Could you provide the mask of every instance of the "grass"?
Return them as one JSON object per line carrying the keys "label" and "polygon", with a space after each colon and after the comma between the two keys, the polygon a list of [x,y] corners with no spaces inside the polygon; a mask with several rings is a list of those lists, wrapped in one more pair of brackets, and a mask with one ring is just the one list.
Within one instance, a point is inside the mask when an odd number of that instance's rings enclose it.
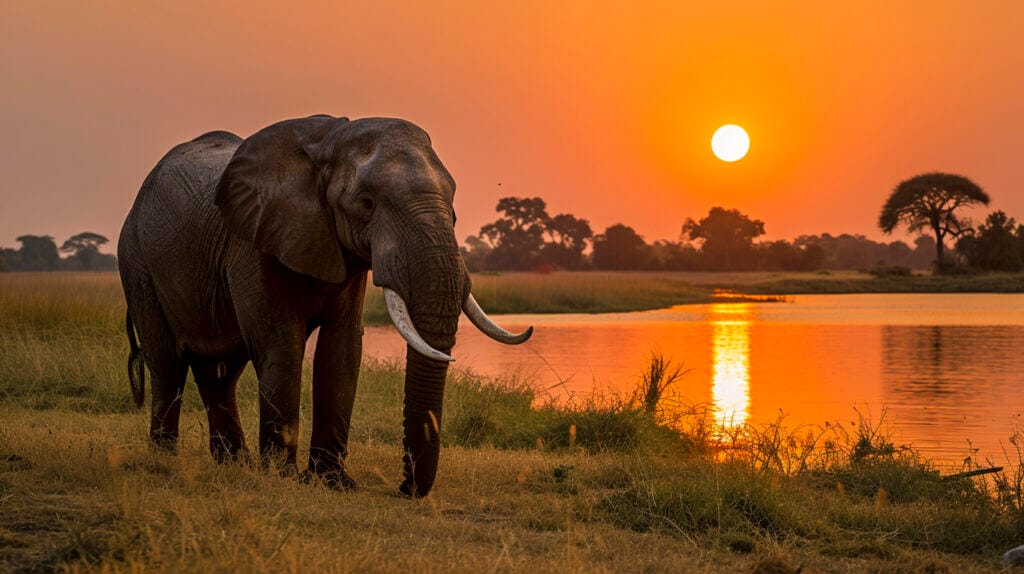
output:
{"label": "grass", "polygon": [[[806,571],[948,572],[997,571],[1001,553],[1020,543],[1024,531],[1024,434],[1010,438],[1019,464],[987,477],[947,479],[916,453],[891,442],[881,421],[862,419],[860,426],[788,427],[784,422],[736,429],[715,429],[712,414],[699,405],[669,421],[659,408],[683,366],[654,354],[635,394],[581,399],[557,407],[520,379],[487,380],[464,372],[452,373],[446,394],[442,462],[436,490],[426,500],[410,501],[395,495],[400,473],[402,366],[370,361],[364,367],[353,419],[350,470],[362,489],[343,494],[240,465],[217,465],[208,455],[205,416],[193,384],[184,399],[181,451],[176,457],[150,452],[146,444],[147,416],[130,409],[125,369],[127,346],[119,326],[123,303],[110,295],[110,276],[20,276],[0,289],[0,571],[425,571],[709,571]],[[255,438],[257,413],[254,376],[249,369],[241,380],[239,400],[248,436]],[[303,385],[303,432],[310,428],[309,368]]]}
{"label": "grass", "polygon": [[1024,293],[1024,273],[997,273],[977,275],[943,275],[917,274],[909,276],[890,275],[878,277],[859,273],[841,273],[833,275],[803,274],[785,274],[775,278],[771,277],[753,281],[712,281],[708,285],[720,288],[736,290],[744,293],[769,295],[879,293]]}
{"label": "grass", "polygon": [[[877,277],[867,273],[849,271],[793,272],[605,272],[589,271],[542,274],[519,272],[474,274],[472,291],[483,308],[493,314],[556,313],[603,313],[651,310],[677,305],[707,303],[724,299],[765,301],[796,294],[914,293],[980,292],[1009,293],[1024,292],[1024,274],[998,273],[979,275],[938,276],[920,272],[909,276],[892,275]],[[368,324],[387,324],[389,320],[380,289],[371,286],[367,293],[363,320]]]}

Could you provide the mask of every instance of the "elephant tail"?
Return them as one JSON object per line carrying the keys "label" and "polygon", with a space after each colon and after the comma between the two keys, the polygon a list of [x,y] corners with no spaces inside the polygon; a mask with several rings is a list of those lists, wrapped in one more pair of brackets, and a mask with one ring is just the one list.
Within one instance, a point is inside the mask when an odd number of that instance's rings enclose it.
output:
{"label": "elephant tail", "polygon": [[134,403],[137,408],[142,408],[144,401],[145,375],[144,360],[139,348],[133,323],[130,314],[126,313],[126,328],[130,347],[130,351],[128,359],[128,376]]}

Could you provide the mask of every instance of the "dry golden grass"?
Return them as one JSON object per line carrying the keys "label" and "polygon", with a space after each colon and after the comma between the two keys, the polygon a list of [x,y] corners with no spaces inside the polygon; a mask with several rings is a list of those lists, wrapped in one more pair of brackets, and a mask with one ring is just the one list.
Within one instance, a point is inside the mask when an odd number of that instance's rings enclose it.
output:
{"label": "dry golden grass", "polygon": [[[803,537],[710,528],[701,534],[664,523],[655,528],[625,527],[609,516],[603,500],[633,485],[650,484],[672,464],[628,453],[584,454],[578,451],[552,452],[449,448],[444,453],[439,489],[425,500],[412,501],[396,496],[397,456],[395,444],[356,443],[350,459],[353,474],[362,486],[358,492],[340,493],[239,465],[216,465],[205,451],[201,412],[193,411],[185,417],[182,452],[175,456],[150,453],[144,442],[144,416],[123,414],[107,415],[1,408],[0,456],[0,570],[138,571],[269,572],[583,571],[722,572],[751,571],[758,563],[777,558],[811,572],[838,571],[921,572],[929,565],[952,572],[993,571],[997,562],[895,545],[899,531],[830,533],[813,513],[796,519],[808,521]],[[552,469],[572,468],[568,478],[556,479]],[[732,479],[719,476],[720,488],[728,491]],[[714,489],[715,475],[700,477]],[[874,513],[874,504],[856,506]]]}

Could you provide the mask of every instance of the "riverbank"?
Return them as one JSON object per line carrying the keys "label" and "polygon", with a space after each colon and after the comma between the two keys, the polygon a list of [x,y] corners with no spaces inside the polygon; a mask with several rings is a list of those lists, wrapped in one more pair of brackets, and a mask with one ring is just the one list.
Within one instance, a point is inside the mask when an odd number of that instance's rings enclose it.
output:
{"label": "riverbank", "polygon": [[[192,383],[184,395],[179,456],[152,454],[146,444],[148,416],[131,408],[125,370],[127,343],[121,329],[123,306],[108,277],[73,277],[0,292],[0,570],[320,571],[527,570],[540,572],[636,570],[734,572],[770,565],[804,566],[806,571],[998,571],[1000,553],[1022,542],[1024,471],[1019,461],[995,476],[947,479],[915,452],[892,443],[877,421],[862,420],[857,426],[787,428],[783,423],[719,430],[702,408],[661,410],[657,392],[608,397],[552,408],[526,384],[456,373],[449,379],[441,428],[445,447],[435,491],[425,500],[411,501],[395,495],[400,473],[402,365],[365,363],[352,424],[349,466],[361,490],[344,494],[243,466],[215,464],[207,452],[206,415]],[[256,380],[250,367],[241,380],[239,401],[247,437],[255,442],[257,414]],[[304,373],[301,445],[307,444],[310,425],[310,367]]]}

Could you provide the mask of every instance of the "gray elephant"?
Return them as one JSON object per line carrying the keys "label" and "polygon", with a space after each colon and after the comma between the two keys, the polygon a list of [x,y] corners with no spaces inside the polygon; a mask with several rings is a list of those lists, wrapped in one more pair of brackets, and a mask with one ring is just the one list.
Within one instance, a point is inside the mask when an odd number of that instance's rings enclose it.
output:
{"label": "gray elephant", "polygon": [[372,118],[355,120],[321,115],[275,123],[244,140],[228,132],[212,132],[173,148],[147,176],[122,229],[118,249],[120,273],[128,307],[129,376],[136,405],[143,405],[145,363],[152,375],[150,444],[172,450],[176,447],[182,390],[190,367],[208,414],[211,452],[219,461],[247,455],[247,449],[235,397],[236,383],[246,363],[252,360],[259,382],[259,450],[262,461],[276,460],[295,469],[299,429],[300,377],[306,340],[314,329],[320,329],[313,362],[313,418],[307,471],[340,489],[355,486],[345,470],[350,419],[361,361],[362,307],[368,272],[372,269],[373,284],[382,287],[392,320],[408,344],[404,404],[404,495],[425,496],[433,486],[438,464],[443,390],[460,314],[463,310],[474,325],[498,341],[512,345],[528,340],[533,328],[515,336],[492,323],[475,302],[454,233],[454,180],[435,154],[428,135],[416,125],[398,119]]}

